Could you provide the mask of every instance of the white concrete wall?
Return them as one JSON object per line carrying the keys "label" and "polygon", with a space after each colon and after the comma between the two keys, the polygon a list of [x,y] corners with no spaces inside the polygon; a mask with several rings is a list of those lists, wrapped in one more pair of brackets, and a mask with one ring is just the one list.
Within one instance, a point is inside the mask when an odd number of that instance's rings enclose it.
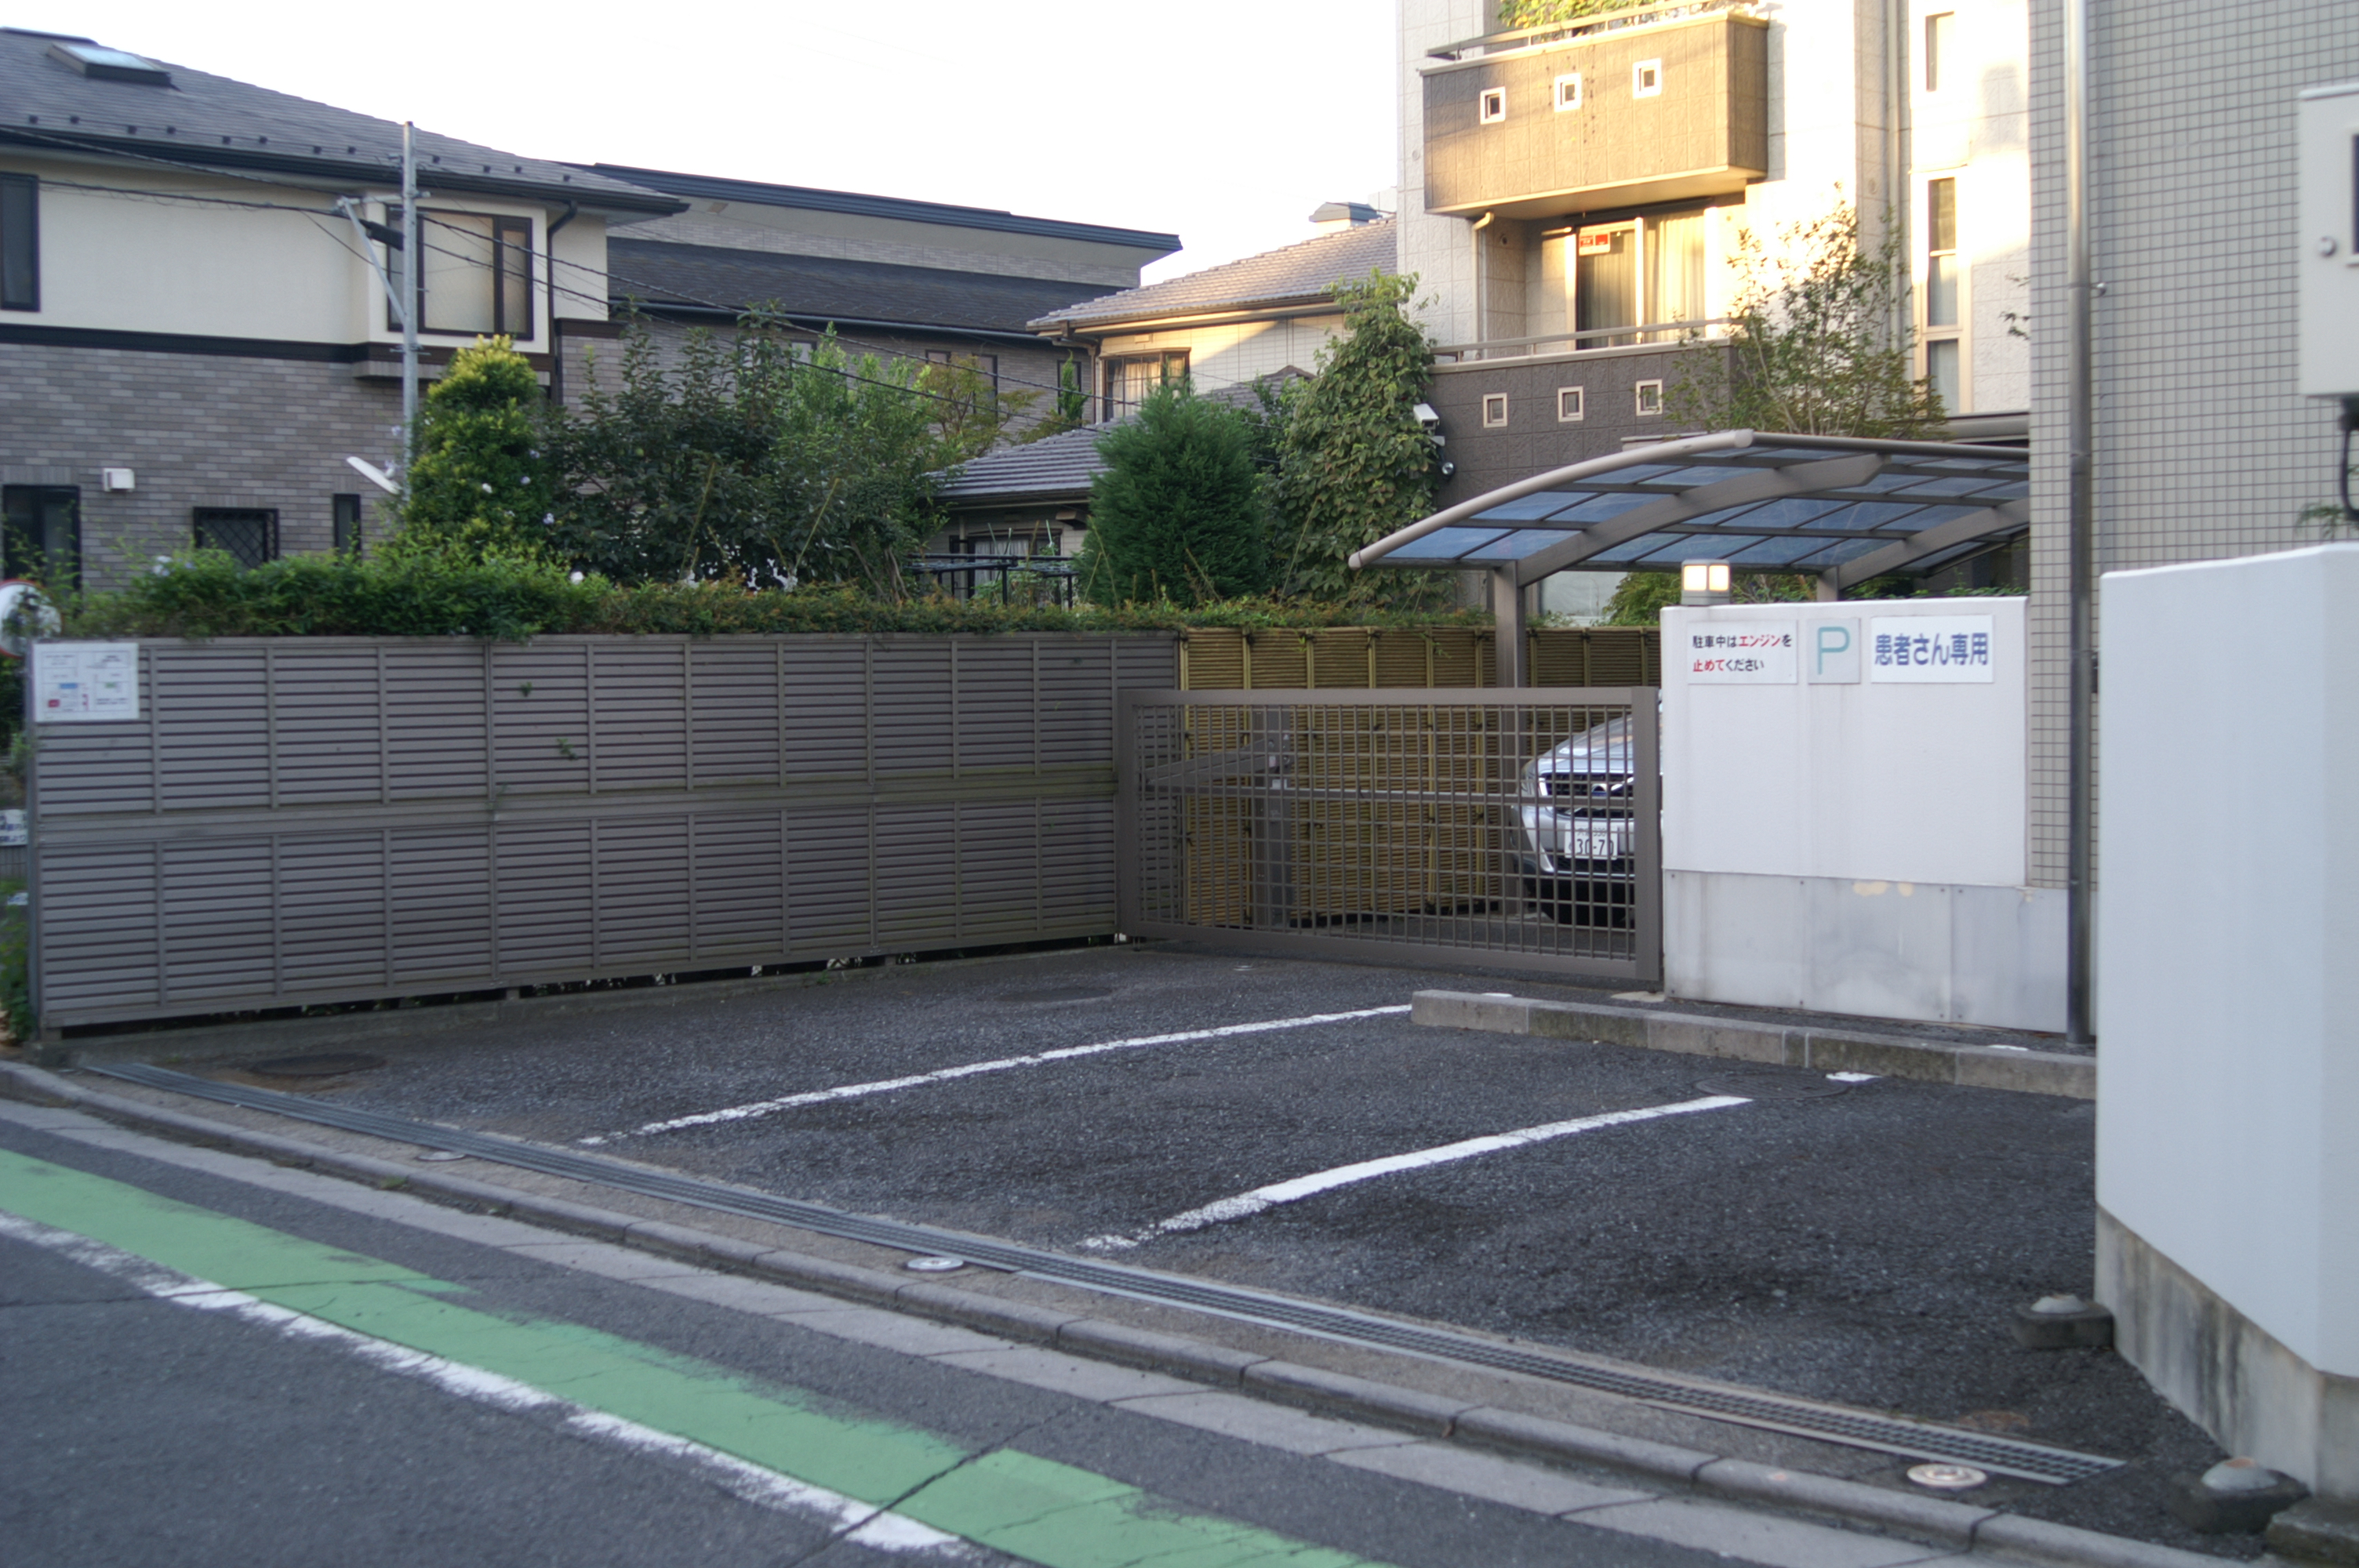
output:
{"label": "white concrete wall", "polygon": [[[2359,1377],[2359,669],[2348,656],[2349,630],[2359,609],[2359,545],[2343,544],[2237,560],[2111,573],[2104,577],[2101,914],[2097,976],[2104,1066],[2098,1108],[2097,1195],[2101,1208],[2320,1373]],[[2304,1473],[2280,1454],[2264,1462]]]}
{"label": "white concrete wall", "polygon": [[[2035,1029],[2062,1027],[2062,900],[2027,888],[2025,605],[2014,598],[1671,609],[1664,613],[1663,825],[1667,987],[1700,1000]],[[1876,679],[1872,640],[1876,622],[1946,620],[1988,618],[1990,679],[1935,684]],[[1723,684],[1698,663],[1732,655],[1694,640],[1734,635],[1793,640],[1763,654],[1763,678]],[[1814,678],[1844,674],[1841,654],[1820,657],[1821,628],[1830,644],[1847,633],[1860,650],[1857,681]]]}

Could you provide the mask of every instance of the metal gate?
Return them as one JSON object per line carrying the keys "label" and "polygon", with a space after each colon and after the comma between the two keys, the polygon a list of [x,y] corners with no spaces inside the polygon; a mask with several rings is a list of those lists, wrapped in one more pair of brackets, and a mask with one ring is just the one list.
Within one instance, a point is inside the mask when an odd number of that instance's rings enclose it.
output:
{"label": "metal gate", "polygon": [[1177,678],[1176,639],[1150,636],[549,636],[518,645],[453,638],[152,640],[138,643],[139,717],[118,721],[38,725],[32,775],[34,986],[43,1028],[647,976],[1105,934],[1114,931],[1114,770],[1118,690]]}
{"label": "metal gate", "polygon": [[1657,690],[1651,687],[1124,693],[1117,822],[1123,930],[1134,935],[1211,939],[1269,951],[1523,969],[1652,987],[1661,976]]}

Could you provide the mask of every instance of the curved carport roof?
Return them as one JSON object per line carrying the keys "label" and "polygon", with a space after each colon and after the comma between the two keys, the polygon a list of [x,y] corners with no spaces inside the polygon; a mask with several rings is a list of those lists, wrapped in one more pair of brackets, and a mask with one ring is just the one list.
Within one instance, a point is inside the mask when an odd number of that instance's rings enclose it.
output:
{"label": "curved carport roof", "polygon": [[1351,566],[1487,570],[1520,588],[1561,570],[1674,570],[1687,559],[1725,560],[1736,570],[1816,575],[1820,598],[1831,600],[1858,582],[1886,574],[1928,575],[2028,529],[2029,457],[2021,449],[1941,443],[1763,433],[1734,429],[1636,448],[1541,473],[1444,510],[1353,554]]}

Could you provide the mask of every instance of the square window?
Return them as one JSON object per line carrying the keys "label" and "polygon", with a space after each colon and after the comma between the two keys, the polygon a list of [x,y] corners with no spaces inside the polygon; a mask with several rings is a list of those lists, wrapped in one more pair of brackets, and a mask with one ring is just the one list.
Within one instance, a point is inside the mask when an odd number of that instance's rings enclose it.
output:
{"label": "square window", "polygon": [[1505,427],[1508,422],[1508,401],[1506,394],[1484,395],[1482,400],[1482,418],[1484,427]]}
{"label": "square window", "polygon": [[193,514],[193,533],[196,548],[224,551],[242,567],[250,569],[279,556],[277,512],[266,509],[197,508]]}
{"label": "square window", "polygon": [[1637,61],[1633,66],[1633,96],[1640,98],[1660,95],[1662,88],[1662,63],[1660,59]]}
{"label": "square window", "polygon": [[1635,413],[1640,416],[1659,416],[1663,411],[1663,382],[1659,380],[1647,380],[1636,383]]}
{"label": "square window", "polygon": [[1584,419],[1584,388],[1578,386],[1558,388],[1557,397],[1558,417],[1560,422],[1577,422]]}
{"label": "square window", "polygon": [[1479,99],[1479,119],[1482,124],[1502,123],[1506,116],[1506,95],[1504,88],[1493,88],[1482,91]]}
{"label": "square window", "polygon": [[1582,76],[1576,72],[1555,77],[1553,86],[1554,109],[1560,113],[1578,109],[1582,103]]}

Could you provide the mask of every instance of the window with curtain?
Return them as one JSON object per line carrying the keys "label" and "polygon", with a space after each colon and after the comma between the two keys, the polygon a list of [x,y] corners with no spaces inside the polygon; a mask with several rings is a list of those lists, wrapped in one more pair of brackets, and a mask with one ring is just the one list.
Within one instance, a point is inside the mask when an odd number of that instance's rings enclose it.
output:
{"label": "window with curtain", "polygon": [[[1647,320],[1663,323],[1701,321],[1706,317],[1706,213],[1701,211],[1658,218],[1647,222],[1645,253],[1647,278]],[[1655,334],[1657,341],[1675,341],[1682,335],[1677,331]]]}

